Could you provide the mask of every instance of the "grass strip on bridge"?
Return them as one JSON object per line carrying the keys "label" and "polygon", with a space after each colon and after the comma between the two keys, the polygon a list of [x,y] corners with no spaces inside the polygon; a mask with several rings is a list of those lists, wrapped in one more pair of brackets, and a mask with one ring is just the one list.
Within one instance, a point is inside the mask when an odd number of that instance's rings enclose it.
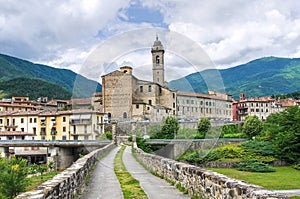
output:
{"label": "grass strip on bridge", "polygon": [[124,198],[125,199],[139,198],[140,199],[148,199],[147,195],[141,187],[139,181],[132,177],[130,173],[127,170],[124,164],[122,159],[123,153],[126,147],[125,146],[121,146],[123,147],[118,151],[114,160],[114,170],[117,177],[120,183],[122,190]]}

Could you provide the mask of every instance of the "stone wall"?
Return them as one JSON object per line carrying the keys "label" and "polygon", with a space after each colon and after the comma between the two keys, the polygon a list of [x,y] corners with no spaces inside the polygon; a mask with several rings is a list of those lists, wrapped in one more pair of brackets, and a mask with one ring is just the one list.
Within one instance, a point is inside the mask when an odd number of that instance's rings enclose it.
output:
{"label": "stone wall", "polygon": [[203,198],[238,199],[246,198],[255,199],[279,198],[283,199],[288,197],[272,191],[266,190],[261,187],[254,185],[248,184],[244,182],[233,179],[218,173],[206,170],[202,168],[187,164],[179,162],[159,156],[151,154],[145,153],[135,145],[134,148],[137,154],[138,159],[150,170],[165,179],[181,186],[185,188],[190,196],[197,196]]}
{"label": "stone wall", "polygon": [[71,199],[76,197],[83,189],[85,185],[85,181],[87,176],[90,171],[92,166],[96,163],[98,157],[103,154],[111,150],[116,145],[112,144],[108,145],[92,152],[79,159],[75,162],[68,168],[59,174],[55,176],[52,180],[47,181],[41,185],[40,185],[33,190],[19,195],[14,199],[62,199],[66,198]]}

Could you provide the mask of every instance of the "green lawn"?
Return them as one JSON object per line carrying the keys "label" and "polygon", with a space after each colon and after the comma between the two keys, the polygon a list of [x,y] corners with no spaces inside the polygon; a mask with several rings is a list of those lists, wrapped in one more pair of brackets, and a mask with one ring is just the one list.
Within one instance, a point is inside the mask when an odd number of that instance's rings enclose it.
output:
{"label": "green lawn", "polygon": [[39,185],[40,185],[44,182],[51,179],[52,178],[60,172],[51,172],[49,173],[43,174],[42,178],[41,176],[36,176],[29,178],[29,182],[26,188],[26,191],[29,191],[33,189]]}
{"label": "green lawn", "polygon": [[251,184],[255,184],[263,187],[267,189],[276,190],[300,189],[300,170],[293,169],[292,167],[275,167],[276,171],[277,172],[263,173],[249,172],[239,171],[235,169],[214,168],[210,168],[208,169],[225,175],[236,179],[243,180]]}

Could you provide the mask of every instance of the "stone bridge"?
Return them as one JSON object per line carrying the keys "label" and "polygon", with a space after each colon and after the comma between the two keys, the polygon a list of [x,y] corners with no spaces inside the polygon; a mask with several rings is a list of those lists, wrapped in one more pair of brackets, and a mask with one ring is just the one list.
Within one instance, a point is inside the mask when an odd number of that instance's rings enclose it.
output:
{"label": "stone bridge", "polygon": [[92,151],[97,150],[95,149],[102,148],[112,142],[110,141],[91,141],[87,140],[81,141],[71,140],[65,141],[61,141],[55,140],[57,141],[34,140],[2,140],[0,143],[0,152],[3,157],[9,157],[9,148],[32,147],[38,147],[45,148],[45,154],[47,158],[47,162],[52,160],[55,164],[57,169],[64,169],[68,167],[75,161],[79,158],[80,154],[85,155]]}
{"label": "stone bridge", "polygon": [[174,159],[179,156],[185,152],[189,150],[193,151],[197,149],[211,149],[214,147],[222,145],[234,143],[238,143],[247,140],[245,139],[232,139],[219,138],[215,139],[151,139],[146,142],[146,144],[164,146],[159,150],[155,151],[155,155],[156,154],[167,158]]}
{"label": "stone bridge", "polygon": [[[134,150],[139,161],[152,172],[163,179],[185,189],[188,195],[187,197],[175,197],[178,198],[185,198],[195,196],[199,198],[233,199],[237,198],[268,199],[287,199],[288,197],[285,193],[267,190],[261,187],[249,184],[245,182],[233,179],[217,173],[206,170],[202,168],[190,165],[159,156],[145,153],[134,144]],[[113,165],[113,159],[115,154],[111,150],[116,148],[112,143],[102,148],[98,149],[79,159],[70,167],[52,179],[35,188],[34,190],[24,193],[16,197],[16,199],[43,199],[66,198],[74,199],[78,197],[86,187],[85,182],[90,171],[96,163],[99,156],[109,153],[111,165]],[[124,198],[122,197],[113,197],[113,193],[120,192],[120,186],[112,186],[114,179],[110,176],[101,179],[102,176],[107,176],[102,173],[107,173],[107,169],[115,170],[112,166],[108,166],[107,162],[102,162],[104,158],[95,166],[101,169],[95,168],[94,172],[98,173],[100,177],[100,181],[105,179],[105,185],[111,188],[104,187],[96,183],[93,189],[87,192],[101,192],[95,198]],[[152,186],[152,179],[148,181],[148,175],[141,183],[144,190],[148,190],[157,192],[157,189],[152,189],[156,184],[159,188],[163,187],[162,195],[148,198],[176,198],[168,196],[160,197],[170,189],[157,182]],[[132,157],[131,160],[128,156],[132,154],[130,149],[123,154],[123,161],[132,163],[137,161]],[[125,164],[127,169],[133,171],[132,175],[138,176],[139,175],[143,176],[147,175],[148,171],[140,172],[135,168],[128,169],[128,164]],[[100,197],[104,195],[102,192],[106,192],[111,197]]]}

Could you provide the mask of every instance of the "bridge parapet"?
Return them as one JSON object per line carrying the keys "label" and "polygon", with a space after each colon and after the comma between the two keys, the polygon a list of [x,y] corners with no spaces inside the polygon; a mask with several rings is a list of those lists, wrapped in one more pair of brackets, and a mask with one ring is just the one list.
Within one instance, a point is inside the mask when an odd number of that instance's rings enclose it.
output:
{"label": "bridge parapet", "polygon": [[165,158],[161,156],[150,154],[144,152],[140,149],[135,144],[134,149],[140,162],[148,169],[157,175],[168,181],[185,188],[190,196],[197,196],[201,198],[250,198],[255,199],[270,198],[287,199],[288,197],[283,194],[279,192],[267,190],[261,187],[230,178],[221,174],[214,172],[195,166],[175,161],[171,159]]}
{"label": "bridge parapet", "polygon": [[98,149],[79,159],[71,166],[65,170],[61,173],[57,175],[52,179],[47,181],[41,185],[30,191],[19,195],[14,199],[42,199],[65,198],[76,198],[83,189],[85,185],[85,181],[91,168],[96,162],[98,157],[103,154],[112,149],[116,146],[114,144],[110,144],[100,149]]}

